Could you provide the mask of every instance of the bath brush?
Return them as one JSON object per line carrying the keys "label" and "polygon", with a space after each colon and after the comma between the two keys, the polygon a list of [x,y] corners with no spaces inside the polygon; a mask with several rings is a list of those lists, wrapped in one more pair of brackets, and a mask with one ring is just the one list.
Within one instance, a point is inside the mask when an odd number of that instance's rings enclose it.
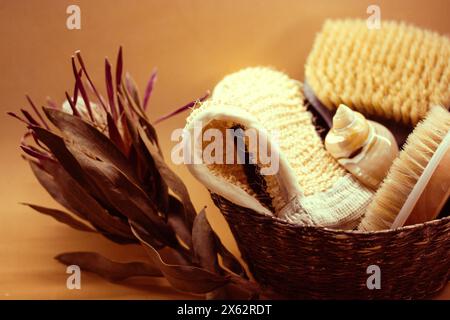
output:
{"label": "bath brush", "polygon": [[368,29],[365,20],[328,20],[317,36],[305,66],[305,95],[312,104],[324,106],[333,111],[342,103],[368,116],[391,120],[398,124],[390,127],[399,130],[398,122],[410,127],[417,124],[425,115],[431,105],[450,106],[450,41],[448,37],[403,23],[388,21],[382,21],[380,29]]}
{"label": "bath brush", "polygon": [[[450,113],[442,107],[434,106],[430,110],[425,119],[416,126],[413,132],[408,138],[404,147],[391,167],[387,176],[373,198],[359,227],[360,230],[371,231],[401,227],[406,223],[421,223],[435,219],[448,198],[450,185],[448,169],[449,165],[448,160],[450,159],[448,155],[450,144]],[[428,198],[421,196],[428,194]],[[430,191],[434,192],[430,195]]]}

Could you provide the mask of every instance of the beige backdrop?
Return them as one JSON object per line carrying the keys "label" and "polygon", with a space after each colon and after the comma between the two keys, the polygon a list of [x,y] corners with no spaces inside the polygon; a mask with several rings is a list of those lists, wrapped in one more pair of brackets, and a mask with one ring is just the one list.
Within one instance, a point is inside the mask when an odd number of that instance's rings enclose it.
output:
{"label": "beige backdrop", "polygon": [[[366,9],[369,4],[380,4],[383,19],[405,20],[420,26],[448,34],[450,30],[450,0],[400,1],[334,1],[316,0],[310,1],[288,0],[281,1],[243,0],[178,0],[174,1],[102,0],[79,1],[55,0],[0,0],[0,38],[2,42],[0,56],[0,145],[1,149],[0,186],[0,298],[181,298],[190,296],[174,292],[165,281],[129,281],[125,285],[112,284],[94,275],[82,274],[82,290],[67,290],[65,268],[52,259],[56,254],[66,251],[83,250],[96,251],[115,259],[143,258],[144,254],[137,248],[130,250],[112,244],[100,237],[76,232],[17,203],[24,201],[50,206],[55,204],[38,184],[24,161],[20,160],[18,143],[23,131],[22,125],[5,116],[6,111],[25,106],[24,93],[28,93],[39,103],[43,103],[48,95],[61,102],[65,90],[73,86],[69,57],[75,50],[80,49],[91,73],[98,82],[103,84],[103,56],[115,57],[119,44],[124,46],[125,68],[132,73],[140,87],[144,86],[151,70],[156,65],[159,70],[159,78],[151,102],[150,117],[155,118],[201,95],[224,75],[245,66],[258,65],[271,65],[285,71],[295,78],[302,79],[304,63],[315,35],[325,18],[348,17],[367,18]],[[197,208],[208,205],[208,216],[214,228],[223,238],[227,245],[236,250],[223,219],[214,207],[205,189],[191,177],[182,166],[173,167],[188,184],[191,195]],[[157,126],[167,159],[172,145],[169,138],[172,130],[183,126],[185,113]],[[81,6],[82,29],[74,31],[66,30],[66,7],[72,3]],[[450,298],[450,288],[439,297]]]}

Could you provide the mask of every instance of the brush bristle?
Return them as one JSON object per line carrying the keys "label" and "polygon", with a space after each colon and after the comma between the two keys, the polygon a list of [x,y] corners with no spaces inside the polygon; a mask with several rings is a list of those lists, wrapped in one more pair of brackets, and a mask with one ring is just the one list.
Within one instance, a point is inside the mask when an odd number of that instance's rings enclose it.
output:
{"label": "brush bristle", "polygon": [[402,23],[383,21],[380,29],[369,29],[364,20],[339,20],[326,22],[321,32],[317,36],[312,50],[305,67],[306,81],[318,99],[330,110],[334,110],[342,103],[368,116],[375,116],[393,120],[407,124],[415,124],[425,116],[431,105],[442,105],[448,108],[450,104],[450,92],[449,88],[450,74],[450,38]]}
{"label": "brush bristle", "polygon": [[450,129],[450,113],[442,107],[435,106],[431,109],[424,120],[417,125],[413,132],[408,138],[406,143],[398,158],[394,162],[387,176],[376,193],[374,198],[368,208],[367,212],[358,229],[366,231],[371,231],[389,229],[413,188],[436,150]]}

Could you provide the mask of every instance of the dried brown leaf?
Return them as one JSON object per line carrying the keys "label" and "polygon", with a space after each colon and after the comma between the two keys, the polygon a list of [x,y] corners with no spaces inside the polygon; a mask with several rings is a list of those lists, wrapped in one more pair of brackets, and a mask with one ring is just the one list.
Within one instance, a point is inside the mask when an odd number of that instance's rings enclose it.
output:
{"label": "dried brown leaf", "polygon": [[205,208],[203,208],[197,215],[193,223],[192,236],[193,249],[197,262],[204,268],[212,272],[216,273],[220,273],[217,256],[215,237],[214,233],[206,217]]}
{"label": "dried brown leaf", "polygon": [[[145,118],[146,116],[142,109],[136,103],[132,97],[128,89],[124,83],[122,83],[122,86],[118,96],[122,98],[123,103],[124,107],[125,105],[129,107],[132,112],[132,114]],[[124,108],[125,112],[127,112],[127,108]]]}
{"label": "dried brown leaf", "polygon": [[69,149],[96,186],[102,193],[109,203],[125,216],[146,228],[147,231],[159,241],[163,242],[169,245],[175,245],[177,241],[173,232],[170,228],[157,213],[156,209],[144,191],[137,185],[128,179],[128,177],[112,164],[90,157],[73,145],[68,145]]}
{"label": "dried brown leaf", "polygon": [[145,228],[130,219],[129,224],[133,229],[138,230],[139,233],[144,240],[152,246],[158,250],[162,249],[167,245],[162,241],[149,232],[148,233],[149,228]]}
{"label": "dried brown leaf", "polygon": [[94,195],[98,196],[98,192],[86,178],[82,169],[79,164],[67,148],[63,139],[58,135],[48,130],[38,127],[31,127],[37,139],[46,145],[50,149],[52,153],[58,161],[69,174],[84,188]]}
{"label": "dried brown leaf", "polygon": [[144,277],[161,277],[162,274],[159,269],[150,264],[141,262],[131,262],[123,263],[110,260],[97,253],[89,252],[73,252],[69,253],[62,253],[54,258],[65,265],[78,265],[82,270],[92,272],[111,281],[121,281],[131,277],[143,276]]}
{"label": "dried brown leaf", "polygon": [[244,279],[248,279],[248,276],[244,268],[236,257],[223,245],[221,241],[217,235],[215,235],[216,243],[216,247],[219,254],[222,258],[222,263],[224,267],[225,267],[232,272],[244,278]]}
{"label": "dried brown leaf", "polygon": [[58,162],[48,161],[41,160],[39,165],[33,162],[30,162],[31,169],[40,183],[55,200],[66,208],[80,217],[89,221],[103,233],[104,232],[121,237],[128,242],[133,242],[134,238],[127,222],[122,221],[117,217],[111,215],[66,172]]}
{"label": "dried brown leaf", "polygon": [[192,233],[187,224],[185,220],[184,206],[182,204],[178,199],[170,195],[169,198],[168,221],[168,223],[175,232],[186,245],[190,248],[192,247]]}
{"label": "dried brown leaf", "polygon": [[142,126],[138,126],[138,131],[140,136],[155,162],[155,164],[159,172],[169,187],[182,202],[185,209],[185,218],[188,225],[191,230],[196,214],[195,209],[190,199],[189,194],[186,187],[181,179],[169,168],[160,155],[157,149],[152,143],[147,135],[145,130]]}
{"label": "dried brown leaf", "polygon": [[111,115],[107,112],[107,120],[108,134],[110,139],[123,154],[127,154],[128,152],[126,146],[123,141],[115,122]]}
{"label": "dried brown leaf", "polygon": [[108,60],[109,59],[105,58],[105,82],[106,86],[109,105],[109,109],[111,113],[111,116],[113,120],[117,120],[117,110],[115,105],[114,90],[114,82],[113,84],[111,65]]}
{"label": "dried brown leaf", "polygon": [[131,180],[135,183],[138,183],[136,175],[133,169],[123,153],[112,143],[110,139],[94,127],[80,118],[74,116],[61,111],[47,108],[44,108],[45,113],[52,123],[59,129],[60,129],[65,139],[75,144],[86,153],[105,162],[111,163],[126,175]]}
{"label": "dried brown leaf", "polygon": [[125,82],[126,88],[128,92],[133,100],[134,104],[140,109],[138,110],[143,110],[142,105],[141,107],[140,96],[139,91],[135,81],[134,80],[131,75],[127,72],[126,71],[125,78]]}
{"label": "dried brown leaf", "polygon": [[157,147],[159,154],[160,154],[162,158],[163,156],[159,142],[158,136],[156,130],[152,124],[144,118],[140,117],[139,119],[139,123],[140,125],[144,130],[147,136],[152,143]]}
{"label": "dried brown leaf", "polygon": [[201,294],[210,292],[227,284],[229,280],[227,276],[218,275],[208,271],[205,269],[193,266],[167,264],[161,257],[158,252],[149,244],[145,242],[139,234],[136,229],[132,228],[135,235],[145,247],[149,255],[153,262],[160,270],[169,282],[177,289],[186,292],[197,293]]}
{"label": "dried brown leaf", "polygon": [[126,115],[125,116],[129,130],[131,140],[133,145],[136,158],[136,166],[139,170],[143,180],[148,189],[147,192],[155,204],[158,208],[159,212],[163,214],[167,219],[167,213],[169,205],[169,197],[168,186],[160,174],[151,155],[148,151],[144,143],[140,137],[136,128],[136,123]]}
{"label": "dried brown leaf", "polygon": [[56,220],[73,228],[80,231],[89,232],[97,232],[87,225],[78,220],[74,218],[69,214],[60,210],[56,209],[49,208],[36,205],[27,203],[22,203],[41,213],[52,217]]}

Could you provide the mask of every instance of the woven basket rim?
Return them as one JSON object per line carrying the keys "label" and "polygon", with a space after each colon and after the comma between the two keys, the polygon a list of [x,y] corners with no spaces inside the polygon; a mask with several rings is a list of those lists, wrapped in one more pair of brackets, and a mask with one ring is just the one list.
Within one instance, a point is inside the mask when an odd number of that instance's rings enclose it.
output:
{"label": "woven basket rim", "polygon": [[[450,222],[450,216],[445,217],[421,223],[410,225],[403,226],[399,228],[393,229],[388,229],[373,231],[351,230],[337,229],[325,227],[308,225],[302,225],[293,223],[280,218],[275,216],[264,215],[264,216],[269,218],[275,223],[282,224],[289,228],[294,229],[319,229],[324,231],[338,234],[365,235],[375,235],[400,233],[404,231],[409,231],[413,229],[419,229],[430,226],[437,225],[437,224]],[[251,214],[260,216],[264,214],[255,212],[255,211],[248,208],[244,208],[247,212],[247,214]],[[240,207],[230,201],[225,199],[227,201],[234,206]],[[212,193],[216,196],[222,198],[220,195]]]}
{"label": "woven basket rim", "polygon": [[290,222],[277,217],[273,216],[273,221],[280,222],[294,228],[304,228],[321,229],[328,232],[332,232],[342,234],[362,234],[367,235],[376,234],[380,235],[381,234],[396,233],[412,229],[418,229],[433,225],[450,221],[450,216],[425,222],[426,223],[418,223],[418,224],[402,226],[402,227],[394,229],[388,229],[373,231],[352,230],[338,229],[318,226],[306,225],[301,225]]}

